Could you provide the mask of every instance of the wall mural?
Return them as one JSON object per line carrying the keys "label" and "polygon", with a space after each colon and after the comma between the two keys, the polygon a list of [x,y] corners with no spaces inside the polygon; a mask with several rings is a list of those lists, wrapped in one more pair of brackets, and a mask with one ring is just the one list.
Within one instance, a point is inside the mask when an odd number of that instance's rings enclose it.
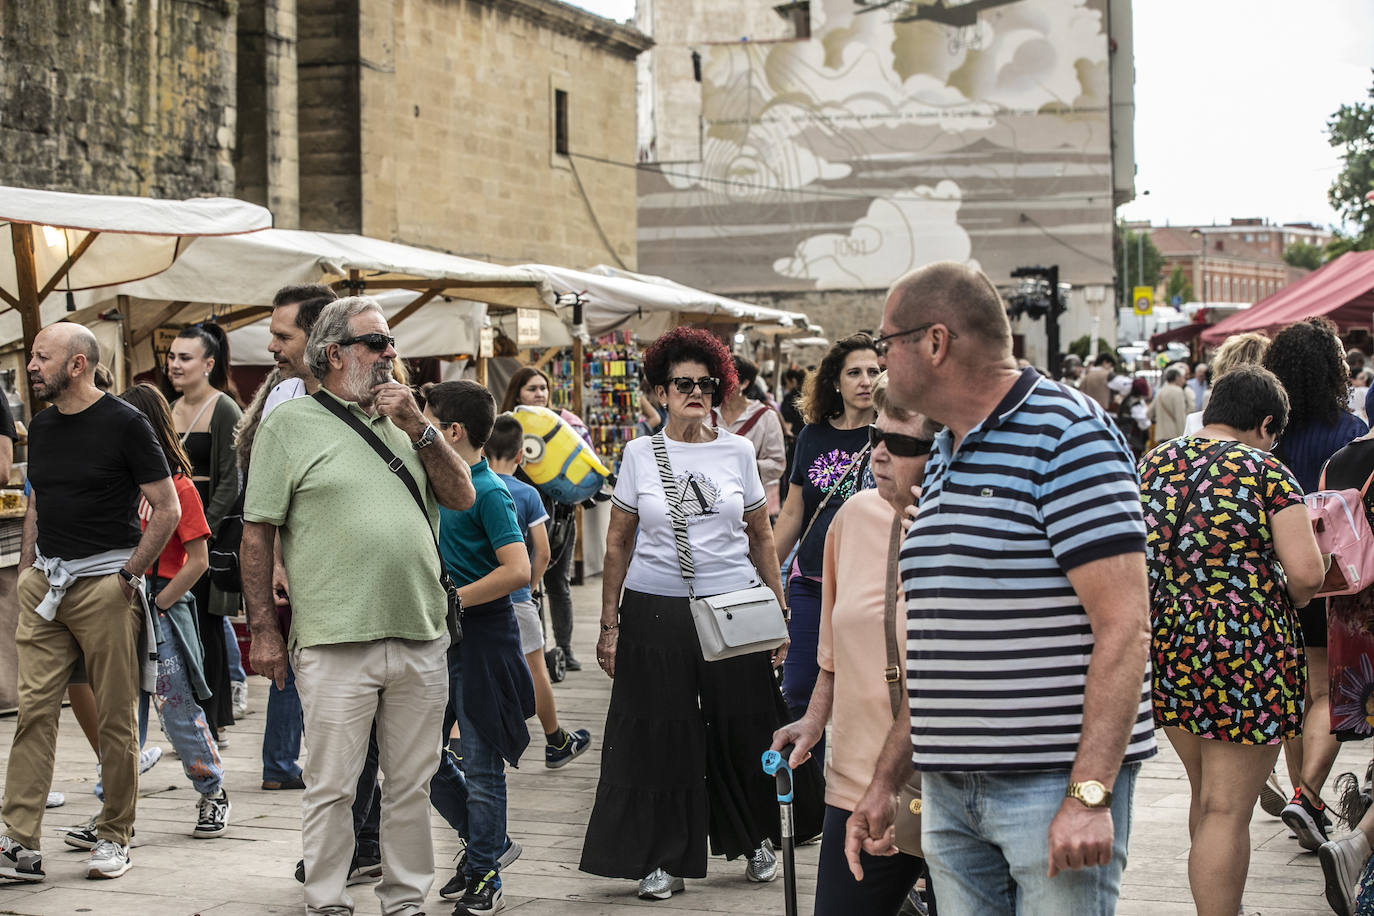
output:
{"label": "wall mural", "polygon": [[718,44],[703,48],[701,153],[698,161],[665,163],[640,173],[640,268],[725,292],[884,288],[906,270],[943,258],[980,265],[1000,284],[1019,263],[1059,263],[1064,279],[1078,284],[1111,282],[1112,201],[1105,0],[880,0],[865,7],[850,0],[811,0],[811,41]]}

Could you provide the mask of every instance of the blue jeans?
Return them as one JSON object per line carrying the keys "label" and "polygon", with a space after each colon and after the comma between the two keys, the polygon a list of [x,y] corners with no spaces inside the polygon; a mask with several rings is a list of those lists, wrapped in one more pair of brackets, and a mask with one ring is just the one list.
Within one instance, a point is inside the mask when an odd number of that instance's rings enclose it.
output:
{"label": "blue jeans", "polygon": [[242,665],[242,657],[236,634],[229,617],[222,617],[225,634],[226,650],[230,681],[244,683],[247,677]]}
{"label": "blue jeans", "polygon": [[1127,855],[1133,794],[1139,764],[1123,766],[1113,788],[1111,811],[1115,833],[1112,858],[1109,865],[1059,872],[1054,879],[1048,878],[1048,829],[1063,800],[1069,780],[1069,771],[1025,772],[922,772],[922,846],[944,916],[1063,916],[1111,916],[1115,911]]}
{"label": "blue jeans", "polygon": [[[450,699],[442,735],[445,744],[455,718],[461,733],[462,767],[460,771],[447,751],[441,755],[440,767],[431,782],[430,792],[432,805],[467,842],[466,877],[479,877],[497,869],[497,860],[506,847],[507,813],[507,792],[503,758],[483,737],[465,713],[462,694],[462,662],[459,647],[451,647],[448,654]],[[499,876],[494,883],[500,887]]]}
{"label": "blue jeans", "polygon": [[[164,623],[165,640],[158,646],[157,694],[155,700],[167,738],[180,757],[185,774],[201,795],[217,793],[222,785],[223,771],[221,758],[205,717],[192,692],[180,646]],[[148,720],[148,693],[141,693],[139,715],[140,744],[145,739]]]}
{"label": "blue jeans", "polygon": [[269,688],[262,748],[262,777],[264,781],[284,782],[301,778],[302,772],[298,762],[303,726],[303,716],[293,670],[288,664],[285,689],[278,690],[274,681]]}

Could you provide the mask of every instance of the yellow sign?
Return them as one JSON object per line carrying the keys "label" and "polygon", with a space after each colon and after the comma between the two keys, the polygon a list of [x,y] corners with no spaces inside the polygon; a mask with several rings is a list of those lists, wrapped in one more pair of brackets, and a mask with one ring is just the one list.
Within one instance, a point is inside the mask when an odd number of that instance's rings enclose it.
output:
{"label": "yellow sign", "polygon": [[1153,291],[1152,287],[1140,286],[1133,287],[1132,297],[1134,305],[1134,311],[1136,315],[1144,316],[1152,314],[1153,300],[1152,302]]}

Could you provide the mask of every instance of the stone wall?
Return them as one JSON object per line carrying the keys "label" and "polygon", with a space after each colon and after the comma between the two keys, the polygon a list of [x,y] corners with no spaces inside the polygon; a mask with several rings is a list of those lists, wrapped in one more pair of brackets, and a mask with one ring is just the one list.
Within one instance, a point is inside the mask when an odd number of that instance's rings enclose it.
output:
{"label": "stone wall", "polygon": [[[635,146],[634,57],[649,41],[637,32],[549,0],[360,0],[359,81],[362,231],[368,235],[505,262],[538,261],[582,267],[598,263],[636,263],[636,190],[634,169],[595,160],[633,163]],[[555,89],[568,93],[570,157],[555,155],[552,127]],[[301,79],[302,145],[306,146],[305,111],[321,100]],[[302,156],[303,212],[319,213],[318,202],[308,202],[306,156]],[[610,244],[604,244],[591,218],[593,211]],[[302,16],[301,45],[304,60],[307,28]]]}
{"label": "stone wall", "polygon": [[178,198],[206,195],[233,196],[235,188],[233,153],[235,131],[236,3],[231,0],[205,0],[201,2],[34,0],[0,2],[0,149],[0,183],[71,191]]}
{"label": "stone wall", "polygon": [[299,227],[299,183],[296,29],[296,0],[240,0],[238,15],[236,197],[268,207],[273,213],[276,228]]}

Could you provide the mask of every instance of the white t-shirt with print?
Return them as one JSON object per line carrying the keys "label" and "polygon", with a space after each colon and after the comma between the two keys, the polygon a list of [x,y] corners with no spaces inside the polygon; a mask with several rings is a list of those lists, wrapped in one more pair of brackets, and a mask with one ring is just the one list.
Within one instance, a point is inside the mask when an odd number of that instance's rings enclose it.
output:
{"label": "white t-shirt with print", "polygon": [[[746,439],[720,429],[712,442],[685,443],[664,437],[682,506],[686,510],[688,534],[696,573],[695,592],[698,598],[753,586],[760,581],[750,559],[743,515],[766,504],[766,496],[758,473],[753,445]],[[626,588],[654,595],[680,597],[689,594],[678,565],[675,538],[650,437],[640,437],[626,444],[612,501],[614,506],[638,516],[638,531],[625,582]]]}

